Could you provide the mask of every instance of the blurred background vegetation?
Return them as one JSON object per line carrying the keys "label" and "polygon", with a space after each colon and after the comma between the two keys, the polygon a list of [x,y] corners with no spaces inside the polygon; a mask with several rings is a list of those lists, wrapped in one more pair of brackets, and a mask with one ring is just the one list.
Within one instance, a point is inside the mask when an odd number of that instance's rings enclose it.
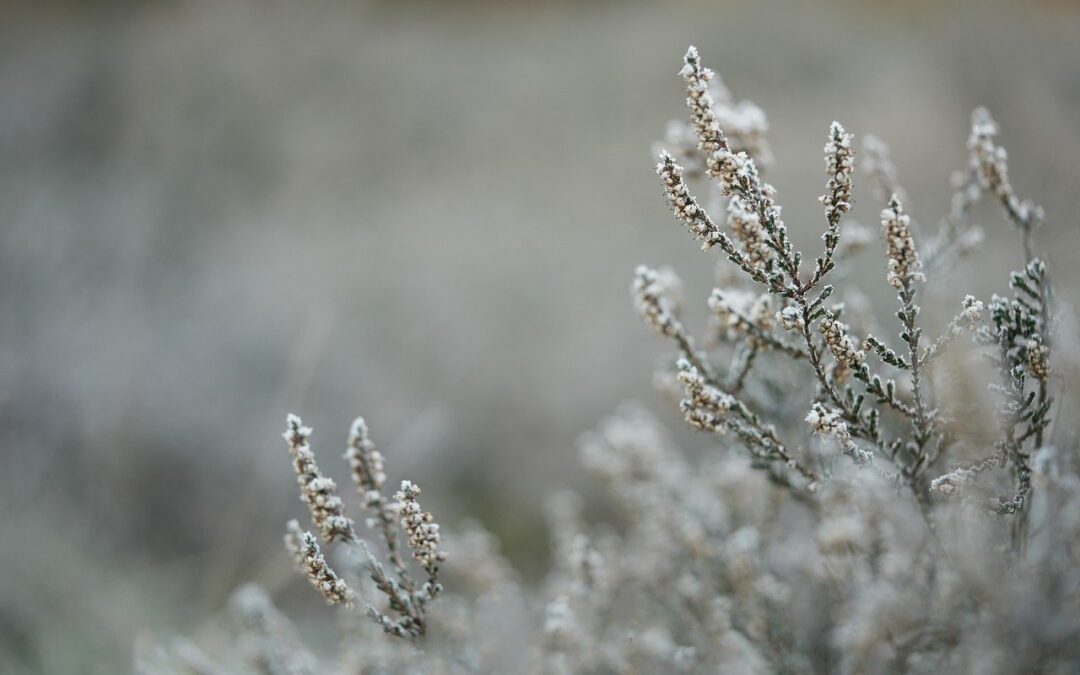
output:
{"label": "blurred background vegetation", "polygon": [[[0,672],[119,672],[126,671],[135,640],[193,632],[239,582],[256,578],[277,591],[292,615],[328,615],[292,575],[279,543],[284,520],[301,512],[280,431],[290,409],[314,426],[324,469],[344,480],[344,435],[354,414],[367,416],[394,481],[408,475],[425,487],[426,503],[449,527],[471,517],[495,531],[528,579],[544,568],[546,543],[539,505],[555,485],[581,486],[574,439],[628,396],[665,410],[649,387],[657,342],[634,316],[626,289],[635,263],[674,264],[685,274],[700,326],[712,267],[666,211],[648,151],[669,118],[685,116],[678,70],[686,44],[694,43],[737,95],[758,102],[770,116],[777,165],[770,174],[797,242],[814,246],[821,231],[822,145],[834,117],[858,135],[872,131],[891,144],[918,219],[932,225],[949,206],[948,173],[962,165],[970,109],[988,104],[1003,128],[1018,191],[1043,203],[1049,220],[1040,237],[1065,297],[1077,289],[1080,123],[1080,8],[1074,2],[516,2],[201,2],[5,3],[0,16]],[[974,279],[969,287],[944,289],[950,308],[962,292],[1000,292],[1019,257],[1014,234],[986,210],[989,247],[959,272]],[[888,297],[876,258],[862,271],[871,297]],[[855,217],[875,225],[877,206],[857,188]]]}

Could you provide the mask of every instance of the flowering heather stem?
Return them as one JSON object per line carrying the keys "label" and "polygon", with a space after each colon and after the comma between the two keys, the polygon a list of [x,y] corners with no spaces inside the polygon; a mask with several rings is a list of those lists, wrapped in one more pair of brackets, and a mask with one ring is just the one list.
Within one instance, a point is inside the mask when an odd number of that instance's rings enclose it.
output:
{"label": "flowering heather stem", "polygon": [[[312,429],[303,425],[299,417],[289,414],[285,435],[301,489],[301,496],[310,509],[313,523],[329,544],[335,541],[360,547],[364,555],[369,574],[377,589],[387,596],[390,610],[398,617],[387,615],[371,604],[365,604],[368,616],[388,634],[413,639],[423,636],[427,628],[425,608],[443,590],[438,578],[439,564],[446,559],[446,554],[437,548],[440,542],[439,528],[430,513],[420,511],[416,500],[420,488],[405,480],[395,502],[389,502],[381,491],[386,478],[383,470],[383,458],[370,439],[365,421],[358,417],[351,427],[346,457],[365,507],[375,513],[371,523],[381,534],[398,579],[388,578],[381,562],[372,555],[365,542],[357,536],[352,521],[343,515],[344,504],[336,494],[334,482],[321,475],[308,442]],[[312,534],[302,530],[296,521],[289,521],[284,541],[297,567],[331,604],[355,605],[355,594],[327,563]],[[419,586],[410,575],[397,538],[398,516],[401,526],[408,535],[414,558],[420,563],[427,575],[426,582]]]}
{"label": "flowering heather stem", "polygon": [[311,427],[306,427],[298,416],[290,414],[287,419],[287,429],[283,436],[288,444],[298,482],[301,489],[301,498],[308,506],[311,513],[313,523],[326,543],[336,541],[353,542],[356,538],[352,520],[345,516],[343,502],[336,492],[336,486],[333,480],[323,476],[317,465],[308,441],[312,431]]}
{"label": "flowering heather stem", "polygon": [[383,457],[369,437],[369,430],[363,417],[357,417],[350,428],[348,447],[345,457],[350,463],[355,484],[363,502],[363,507],[375,513],[372,523],[378,528],[387,550],[387,554],[402,584],[411,591],[413,584],[400,550],[394,504],[386,499],[382,491],[386,478],[383,468]]}

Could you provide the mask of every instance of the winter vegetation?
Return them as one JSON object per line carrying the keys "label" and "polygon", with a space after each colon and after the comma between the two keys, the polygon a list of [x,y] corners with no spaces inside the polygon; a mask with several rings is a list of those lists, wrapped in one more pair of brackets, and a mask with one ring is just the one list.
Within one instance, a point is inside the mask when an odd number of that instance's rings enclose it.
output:
{"label": "winter vegetation", "polygon": [[[805,254],[791,241],[776,189],[765,179],[774,160],[765,113],[753,103],[737,100],[691,46],[681,68],[688,111],[686,121],[670,123],[658,149],[658,184],[677,222],[702,246],[702,265],[715,265],[715,288],[701,294],[708,323],[704,334],[692,334],[685,286],[672,268],[638,266],[630,282],[632,305],[666,348],[653,381],[689,426],[711,439],[713,449],[697,460],[679,448],[656,414],[629,402],[580,440],[580,457],[609,516],[597,521],[574,492],[553,491],[546,509],[552,555],[549,574],[538,587],[522,582],[490,533],[474,523],[444,531],[420,504],[421,489],[408,479],[391,495],[384,460],[361,417],[351,425],[344,455],[355,486],[357,511],[317,465],[312,429],[290,414],[283,437],[311,524],[287,523],[284,541],[298,571],[339,615],[338,653],[310,648],[263,588],[245,585],[230,601],[229,642],[211,646],[188,639],[139,649],[135,666],[140,673],[459,673],[492,672],[592,673],[1072,673],[1080,669],[1080,459],[1072,416],[1062,409],[1058,338],[1065,313],[1038,245],[1044,210],[1013,189],[1001,131],[985,108],[972,113],[967,158],[958,158],[951,209],[935,225],[917,222],[886,143],[868,134],[859,141],[838,121],[825,128],[819,248]],[[1000,293],[981,298],[967,293],[949,276],[956,261],[978,255],[989,237],[1015,240],[1017,269],[1001,278]],[[851,266],[871,258],[891,304],[876,303],[853,280]],[[879,223],[857,223],[849,216],[856,196],[879,203]],[[979,202],[996,204],[1002,222],[982,228],[971,215]],[[928,321],[922,307],[934,300],[954,308],[947,321]]]}

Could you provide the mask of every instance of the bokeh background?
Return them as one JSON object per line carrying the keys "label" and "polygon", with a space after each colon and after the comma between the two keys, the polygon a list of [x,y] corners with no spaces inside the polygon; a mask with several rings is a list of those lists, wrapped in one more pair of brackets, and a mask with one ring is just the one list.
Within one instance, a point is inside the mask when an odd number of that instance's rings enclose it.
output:
{"label": "bokeh background", "polygon": [[[715,256],[702,254],[666,211],[649,152],[668,119],[684,116],[679,59],[693,42],[734,92],[767,110],[777,163],[770,174],[797,242],[814,246],[821,231],[822,145],[834,117],[858,135],[872,131],[891,144],[917,218],[932,225],[949,206],[948,173],[963,165],[969,112],[986,103],[1002,125],[1018,190],[1045,205],[1049,222],[1039,238],[1067,298],[1080,280],[1076,207],[1080,164],[1080,6],[1072,2],[536,2],[161,2],[4,3],[0,9],[0,673],[124,672],[136,641],[193,633],[245,579],[266,582],[294,615],[327,614],[289,568],[279,542],[284,520],[302,514],[280,433],[286,411],[297,411],[316,428],[314,444],[325,468],[347,486],[341,454],[351,417],[366,416],[394,481],[407,476],[423,484],[428,505],[448,527],[471,517],[496,532],[527,580],[547,564],[541,503],[559,485],[590,487],[579,475],[574,439],[626,398],[638,398],[674,420],[649,385],[658,343],[633,314],[626,289],[636,263],[674,264],[683,274],[701,326]],[[941,292],[949,304],[965,292],[1000,292],[1019,257],[1015,234],[986,209],[987,250],[954,272],[968,284]],[[861,280],[871,297],[889,298],[876,258]],[[878,205],[863,191],[854,215],[873,225]]]}

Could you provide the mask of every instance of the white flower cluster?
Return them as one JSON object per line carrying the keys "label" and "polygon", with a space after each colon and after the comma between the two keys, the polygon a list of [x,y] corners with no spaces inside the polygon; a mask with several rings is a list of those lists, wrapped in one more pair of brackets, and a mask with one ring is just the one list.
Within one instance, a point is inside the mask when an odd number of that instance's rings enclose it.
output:
{"label": "white flower cluster", "polygon": [[753,327],[763,332],[770,332],[775,326],[774,300],[770,294],[758,294],[751,291],[737,288],[725,289],[715,288],[706,302],[714,314],[716,332],[725,339],[748,337],[753,341],[753,335],[746,335]]}
{"label": "white flower cluster", "polygon": [[[742,269],[759,282],[765,282],[764,264],[756,264],[768,259],[769,253],[760,249],[754,239],[746,240],[753,248],[747,252],[742,251],[728,235],[720,229],[690,193],[684,179],[684,170],[664,151],[655,170],[660,177],[667,200],[677,218],[684,223],[695,237],[703,242],[702,249],[706,250],[717,244]],[[769,219],[770,226],[782,232],[783,224],[779,218],[779,207],[772,202],[773,188],[759,179],[755,165],[743,152],[735,156],[728,149],[721,149],[712,155],[706,168],[707,173],[718,180],[720,193],[727,197],[741,196],[747,206],[745,210]],[[757,234],[744,233],[756,238]],[[752,227],[751,223],[746,223],[747,228]]]}
{"label": "white flower cluster", "polygon": [[309,532],[303,532],[300,539],[300,546],[295,552],[295,558],[300,568],[307,577],[312,585],[322,594],[329,604],[344,604],[349,605],[353,604],[354,594],[348,586],[327,563],[313,534]]}
{"label": "white flower cluster", "polygon": [[446,554],[438,548],[441,542],[440,527],[435,523],[431,512],[423,512],[416,498],[421,494],[420,488],[410,481],[406,480],[401,483],[401,489],[394,495],[399,504],[399,511],[401,519],[401,525],[408,537],[408,543],[414,557],[433,579],[438,570],[438,564],[446,558]]}
{"label": "white flower cluster", "polygon": [[838,223],[841,217],[851,209],[852,178],[854,170],[854,154],[851,147],[852,135],[846,132],[839,122],[833,121],[830,127],[829,139],[824,149],[827,176],[826,193],[818,199],[824,206],[827,220],[832,224]]}
{"label": "white flower cluster", "polygon": [[1047,381],[1051,374],[1051,369],[1049,363],[1049,355],[1050,351],[1048,347],[1034,339],[1031,339],[1026,342],[1028,367],[1033,377],[1040,381]]}
{"label": "white flower cluster", "polygon": [[363,500],[365,508],[380,508],[383,503],[382,487],[386,479],[383,463],[383,457],[369,437],[368,428],[363,417],[357,417],[351,426],[347,450],[344,457],[349,463],[358,490]]}
{"label": "white flower cluster", "polygon": [[849,435],[846,424],[842,419],[839,413],[835,411],[830,411],[819,403],[815,403],[810,412],[805,419],[814,433],[824,436],[830,436],[834,437],[842,435],[846,436]]}
{"label": "white flower cluster", "polygon": [[312,429],[304,425],[298,416],[291,414],[287,418],[287,429],[283,436],[287,442],[300,488],[301,498],[308,506],[311,513],[313,523],[324,540],[328,543],[335,541],[352,541],[355,537],[353,521],[344,515],[344,508],[342,500],[336,493],[336,486],[333,480],[322,475],[317,465],[308,441]]}
{"label": "white flower cluster", "polygon": [[847,326],[838,320],[830,318],[823,318],[818,325],[818,330],[824,337],[825,342],[833,355],[839,368],[843,372],[857,368],[862,365],[865,359],[865,352],[856,348],[855,344],[848,332]]}
{"label": "white flower cluster", "polygon": [[775,254],[766,242],[766,234],[757,213],[747,208],[742,200],[736,196],[729,200],[727,208],[727,225],[741,245],[749,263],[759,269],[764,269],[769,261],[773,260]]}
{"label": "white flower cluster", "polygon": [[714,77],[713,71],[701,65],[697,49],[691,45],[684,58],[684,65],[680,72],[686,82],[687,94],[687,105],[690,110],[690,121],[697,134],[700,149],[708,155],[728,147],[725,135],[714,110],[714,98],[710,90],[710,82]]}
{"label": "white flower cluster", "polygon": [[656,166],[657,173],[661,177],[665,195],[669,204],[677,218],[684,223],[695,237],[703,242],[701,249],[705,250],[719,243],[721,233],[704,208],[702,208],[690,193],[685,181],[683,168],[674,162],[673,158],[665,152],[661,156],[661,160]]}
{"label": "white flower cluster", "polygon": [[642,317],[661,337],[672,337],[682,332],[682,326],[677,316],[682,292],[682,282],[671,268],[654,269],[641,265],[636,268],[631,290],[635,306]]}
{"label": "white flower cluster", "polygon": [[858,465],[864,465],[872,461],[872,453],[860,447],[854,442],[847,424],[839,411],[830,410],[820,403],[815,403],[805,419],[813,432],[819,435],[834,438],[839,442],[842,450],[847,455]]}
{"label": "white flower cluster", "polygon": [[[764,113],[757,105],[746,101],[733,105],[730,93],[719,81],[712,70],[702,66],[697,49],[691,45],[684,58],[684,64],[680,72],[686,82],[687,104],[690,111],[690,124],[698,138],[698,147],[705,155],[706,172],[715,179],[731,167],[725,168],[735,156],[753,157],[765,164],[771,163],[772,157],[766,139],[768,124]],[[729,142],[729,136],[737,147],[732,148]]]}
{"label": "white flower cluster", "polygon": [[973,295],[966,295],[962,302],[963,309],[958,316],[968,329],[972,331],[976,330],[983,318],[983,313],[985,309],[984,302],[977,300]]}
{"label": "white flower cluster", "polygon": [[891,199],[887,208],[880,213],[887,249],[888,267],[887,280],[894,288],[901,289],[915,282],[926,281],[910,229],[910,218],[903,210],[898,198],[895,194]]}
{"label": "white flower cluster", "polygon": [[776,320],[785,331],[801,331],[804,325],[804,320],[803,315],[799,308],[793,305],[789,305],[780,310],[776,315]]}
{"label": "white flower cluster", "polygon": [[724,431],[724,416],[736,403],[735,398],[707,383],[698,370],[685,359],[680,359],[677,364],[678,380],[683,385],[685,398],[679,404],[687,421],[696,428],[714,431]]}
{"label": "white flower cluster", "polygon": [[766,183],[761,183],[754,161],[744,152],[735,153],[729,150],[720,150],[713,154],[706,165],[706,169],[709,176],[717,180],[722,194],[729,196],[740,194],[739,186],[743,184],[751,186],[751,190],[761,191],[764,196],[771,198],[774,192],[772,186]]}
{"label": "white flower cluster", "polygon": [[932,358],[941,352],[954,340],[961,335],[965,329],[977,334],[983,320],[986,307],[983,302],[978,300],[973,295],[966,295],[962,301],[962,309],[949,323],[943,335],[932,345],[928,354]]}

